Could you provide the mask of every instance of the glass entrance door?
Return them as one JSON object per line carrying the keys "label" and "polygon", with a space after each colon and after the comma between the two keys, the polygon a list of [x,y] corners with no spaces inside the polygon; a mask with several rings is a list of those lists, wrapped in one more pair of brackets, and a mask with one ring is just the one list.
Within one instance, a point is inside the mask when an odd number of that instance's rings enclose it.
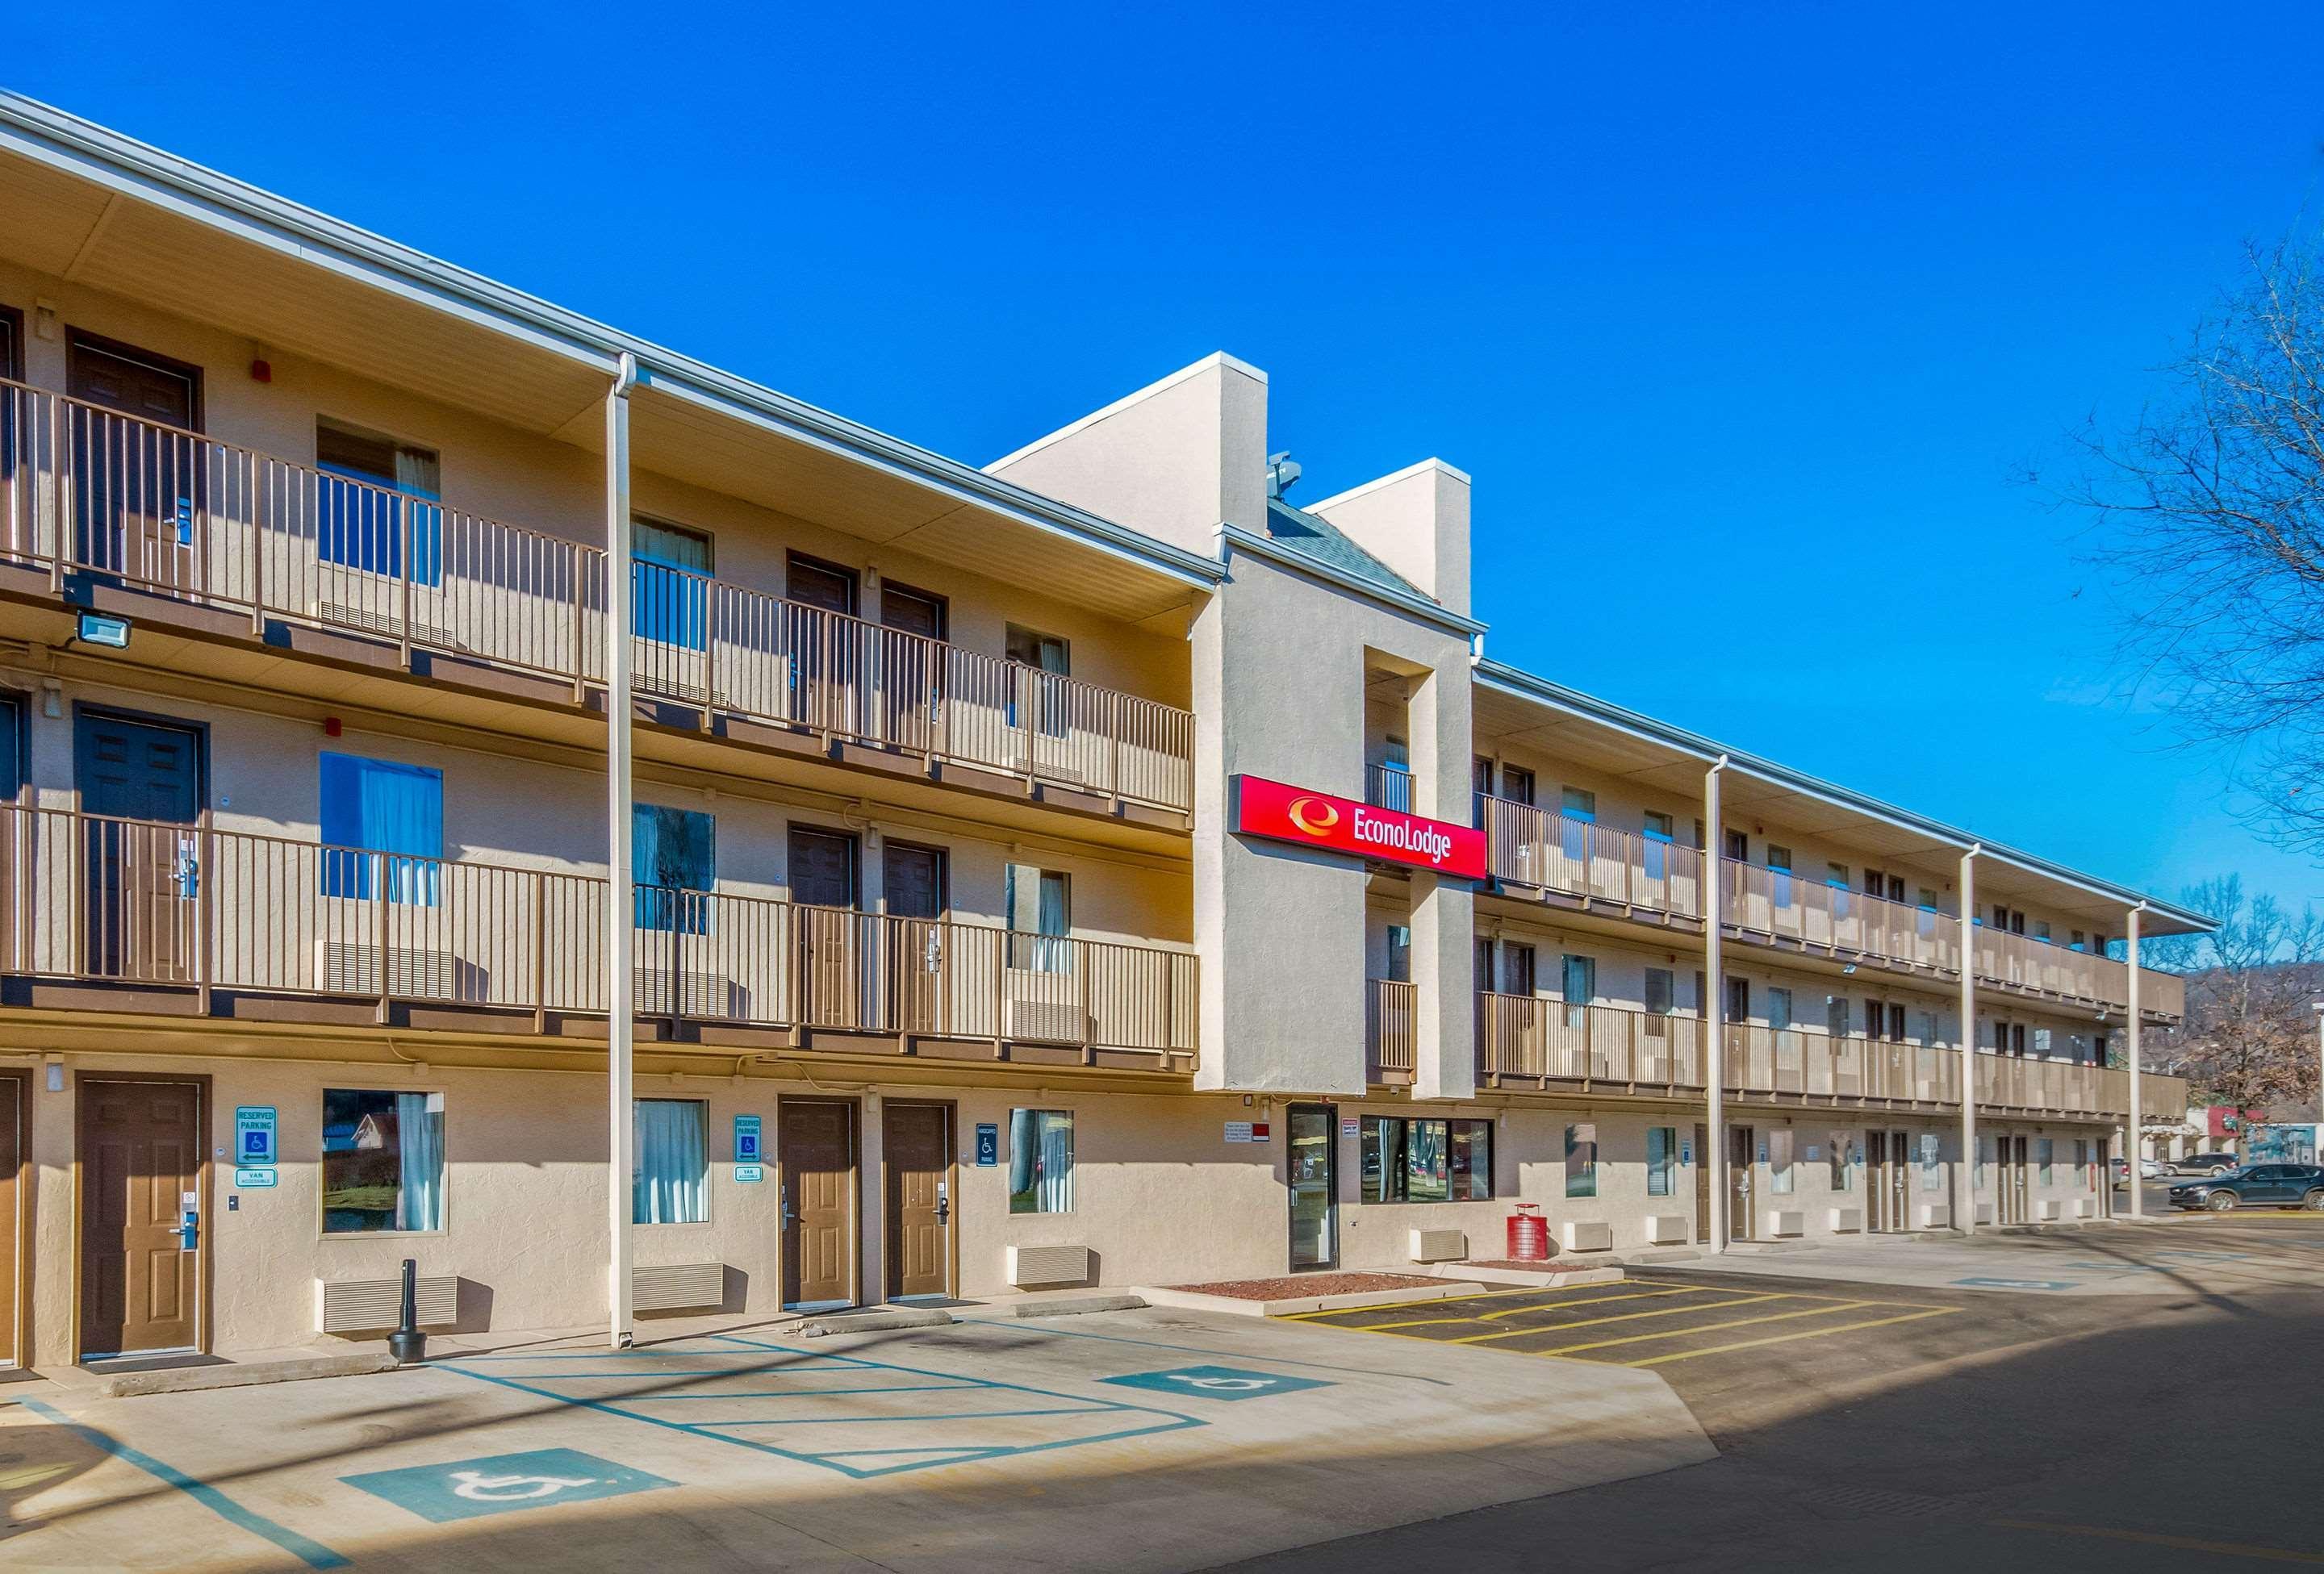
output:
{"label": "glass entrance door", "polygon": [[1333,1109],[1328,1105],[1294,1104],[1288,1109],[1288,1137],[1286,1153],[1290,1218],[1290,1266],[1293,1271],[1331,1268],[1336,1266],[1336,1190]]}

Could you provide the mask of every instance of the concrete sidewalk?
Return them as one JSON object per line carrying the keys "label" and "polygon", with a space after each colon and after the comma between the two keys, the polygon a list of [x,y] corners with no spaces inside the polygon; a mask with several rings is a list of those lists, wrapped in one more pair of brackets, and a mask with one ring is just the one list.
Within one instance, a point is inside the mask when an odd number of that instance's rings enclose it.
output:
{"label": "concrete sidewalk", "polygon": [[235,1570],[301,1567],[872,1569],[1178,1569],[1701,1462],[1715,1451],[1665,1381],[1651,1374],[1360,1338],[1327,1329],[1169,1309],[1023,1320],[963,1308],[961,1324],[796,1340],[752,1330],[697,1333],[618,1356],[579,1341],[491,1350],[385,1376],[109,1401],[35,1382],[0,1388],[0,1480],[15,1522],[0,1556],[8,1565]]}

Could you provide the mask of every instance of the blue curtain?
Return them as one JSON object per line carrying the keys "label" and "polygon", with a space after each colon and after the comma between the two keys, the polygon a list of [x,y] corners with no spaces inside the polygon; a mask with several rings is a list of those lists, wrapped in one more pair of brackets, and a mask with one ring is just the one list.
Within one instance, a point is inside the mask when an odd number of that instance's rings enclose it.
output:
{"label": "blue curtain", "polygon": [[444,1163],[442,1098],[438,1094],[400,1092],[395,1095],[400,1155],[400,1183],[394,1228],[400,1230],[441,1230],[444,1227]]}
{"label": "blue curtain", "polygon": [[640,1100],[633,1101],[633,1222],[641,1224],[706,1222],[708,1177],[703,1105],[696,1100]]}
{"label": "blue curtain", "polygon": [[1032,1187],[1036,1171],[1038,1134],[1038,1112],[1030,1109],[1011,1110],[1010,1143],[1010,1185],[1012,1197],[1028,1192]]}
{"label": "blue curtain", "polygon": [[634,804],[632,865],[635,874],[635,924],[642,929],[696,934],[707,934],[710,904],[706,895],[715,887],[715,817],[708,813]]}
{"label": "blue curtain", "polygon": [[706,537],[644,520],[633,520],[632,529],[632,628],[637,637],[688,649],[706,649],[708,642],[708,575],[711,570],[711,546]]}
{"label": "blue curtain", "polygon": [[442,562],[442,511],[435,492],[344,466],[325,464],[318,465],[316,523],[318,552],[323,561],[388,576],[401,576],[406,537],[411,544],[411,580],[431,587],[440,583]]}
{"label": "blue curtain", "polygon": [[385,896],[393,902],[429,906],[437,903],[442,848],[442,781],[440,770],[326,751],[320,758],[320,834],[326,847],[322,865],[323,894],[369,900],[377,891],[379,870],[385,870]]}

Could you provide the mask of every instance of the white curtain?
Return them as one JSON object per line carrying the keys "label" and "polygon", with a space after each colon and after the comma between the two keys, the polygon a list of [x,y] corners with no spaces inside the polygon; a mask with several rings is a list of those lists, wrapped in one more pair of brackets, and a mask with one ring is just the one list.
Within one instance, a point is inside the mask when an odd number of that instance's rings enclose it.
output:
{"label": "white curtain", "polygon": [[1039,1198],[1041,1211],[1054,1213],[1071,1212],[1074,1201],[1073,1174],[1074,1161],[1073,1126],[1070,1112],[1041,1111]]}
{"label": "white curtain", "polygon": [[705,1222],[707,1219],[707,1164],[703,1105],[696,1100],[640,1100],[633,1102],[633,1221],[641,1224]]}
{"label": "white curtain", "polygon": [[399,1092],[395,1095],[400,1167],[400,1183],[394,1228],[400,1230],[438,1230],[444,1228],[444,1167],[442,1095]]}

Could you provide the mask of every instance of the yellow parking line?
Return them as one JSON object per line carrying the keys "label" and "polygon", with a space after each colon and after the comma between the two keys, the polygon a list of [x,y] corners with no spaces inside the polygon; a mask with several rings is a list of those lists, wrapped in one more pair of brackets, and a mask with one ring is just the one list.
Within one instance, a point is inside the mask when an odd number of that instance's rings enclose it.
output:
{"label": "yellow parking line", "polygon": [[1685,1314],[1760,1302],[1789,1299],[1779,1293],[1744,1294],[1723,1302],[1628,1313],[1558,1324],[1549,1327],[1518,1328],[1455,1339],[1443,1342],[1463,1344],[1486,1342],[1542,1333],[1562,1333],[1571,1329],[1607,1323]]}
{"label": "yellow parking line", "polygon": [[[1551,1293],[1538,1287],[1531,1287],[1445,1297],[1427,1301],[1363,1307],[1339,1307],[1291,1314],[1270,1320],[1275,1321],[1319,1321],[1349,1316],[1369,1312],[1427,1309],[1431,1311],[1448,1304],[1528,1294]],[[1422,1319],[1411,1323],[1360,1325],[1371,1330],[1402,1326],[1417,1326],[1435,1321],[1471,1321],[1467,1316],[1449,1320]],[[1584,1296],[1571,1302],[1554,1302],[1545,1304],[1588,1304],[1596,1300],[1615,1298]],[[1701,1287],[1674,1286],[1666,1293],[1678,1293]],[[1603,1286],[1570,1286],[1576,1289],[1619,1287],[1618,1282]]]}
{"label": "yellow parking line", "polygon": [[1675,1330],[1528,1352],[1535,1355],[1557,1356],[1622,1345],[1682,1337],[1689,1334],[1715,1332],[1726,1329],[1819,1315],[1880,1304],[1875,1301],[1841,1302],[1803,1310],[1719,1322]]}
{"label": "yellow parking line", "polygon": [[1680,1288],[1658,1289],[1506,1308],[1477,1313],[1470,1320],[1494,1321],[1531,1312],[1573,1307],[1595,1306],[1605,1302],[1649,1298],[1664,1298],[1692,1293],[1718,1295],[1737,1293],[1707,1286],[1692,1289]]}
{"label": "yellow parking line", "polygon": [[[1873,1303],[1877,1304],[1908,1306],[1932,1306],[1936,1303],[1911,1302],[1885,1298],[1868,1303],[1851,1298],[1829,1295],[1818,1295],[1797,1292],[1783,1292],[1793,1298],[1808,1301],[1845,1301],[1851,1304]],[[1634,1280],[1628,1282],[1638,1284],[1665,1284],[1669,1282]],[[1948,1307],[1940,1309],[1952,1310]]]}
{"label": "yellow parking line", "polygon": [[[1465,1313],[1452,1316],[1416,1318],[1387,1322],[1352,1323],[1346,1325],[1366,1331],[1379,1331],[1403,1328],[1454,1324],[1482,1321],[1495,1321],[1524,1312],[1571,1306],[1596,1305],[1600,1301],[1660,1297],[1688,1293],[1681,1290],[1661,1290],[1635,1294],[1587,1298],[1508,1308],[1495,1312]],[[1392,1311],[1400,1309],[1392,1305],[1379,1308],[1340,1308],[1330,1312],[1298,1314],[1279,1321],[1312,1320],[1370,1310]],[[1443,1302],[1414,1303],[1432,1310],[1445,1303]]]}
{"label": "yellow parking line", "polygon": [[[1704,1356],[1910,1321],[1960,1311],[1954,1307],[1932,1307],[1894,1317],[1860,1321],[1849,1323],[1719,1345],[1699,1349],[1678,1352],[1623,1364],[1627,1366],[1643,1367]],[[1859,1302],[1863,1305],[1880,1305],[1884,1302]],[[1771,1321],[1775,1319],[1741,1320],[1741,1321]]]}

